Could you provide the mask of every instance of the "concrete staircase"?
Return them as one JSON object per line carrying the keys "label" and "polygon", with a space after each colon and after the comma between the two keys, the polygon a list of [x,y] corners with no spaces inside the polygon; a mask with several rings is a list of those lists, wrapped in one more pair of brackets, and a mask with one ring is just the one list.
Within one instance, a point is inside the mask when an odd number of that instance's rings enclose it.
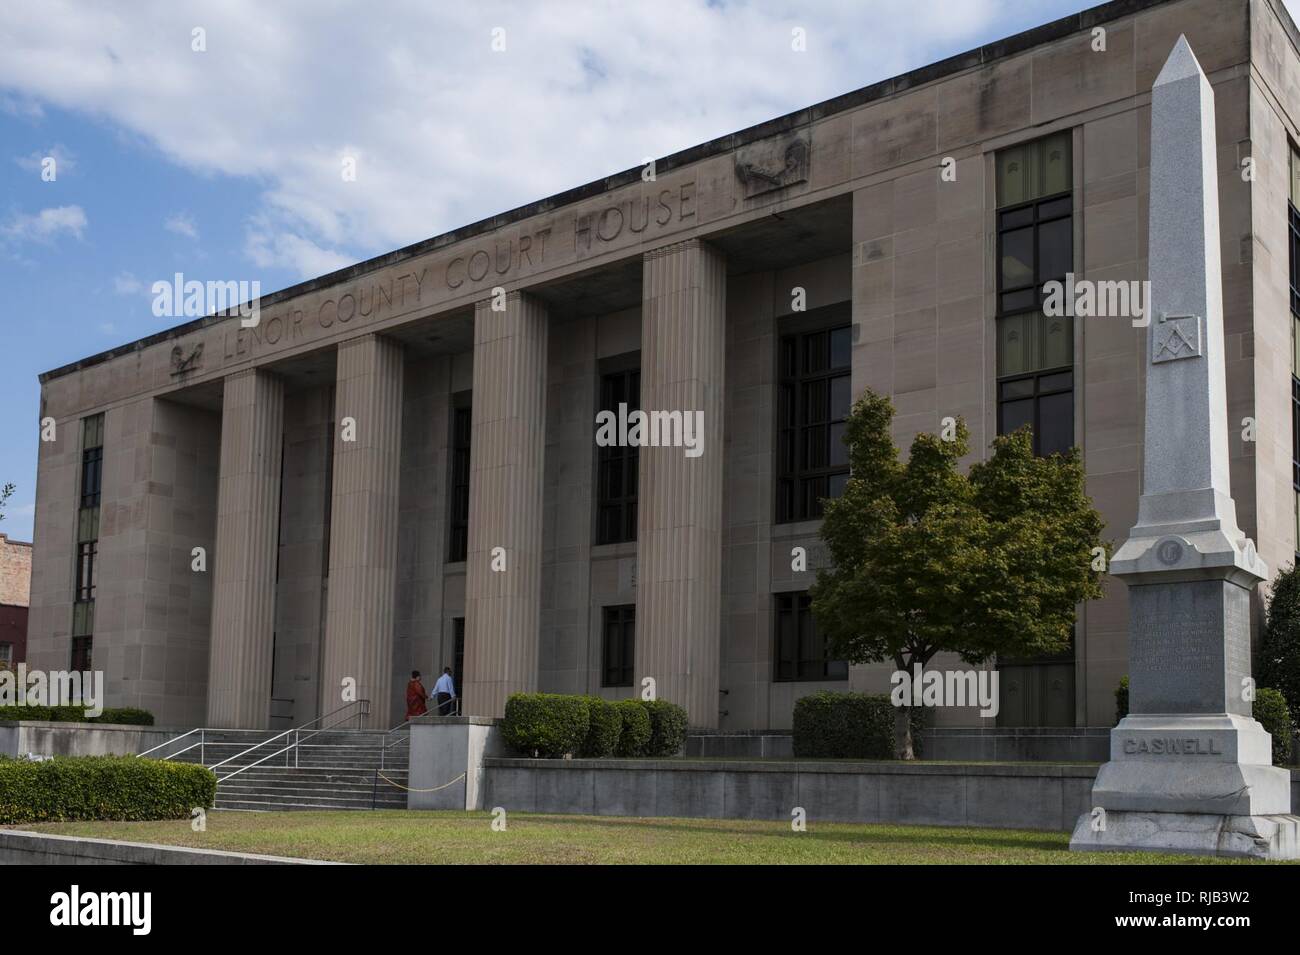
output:
{"label": "concrete staircase", "polygon": [[[204,730],[202,745],[172,758],[217,768],[218,781],[215,808],[244,810],[405,809],[407,802],[404,786],[408,784],[409,742],[403,738],[405,730],[391,736],[375,731],[333,729],[319,732],[303,731],[298,747],[273,755],[294,741],[292,735],[267,743],[278,734],[272,731]],[[244,753],[259,742],[267,744]],[[197,741],[191,737],[184,745]]]}

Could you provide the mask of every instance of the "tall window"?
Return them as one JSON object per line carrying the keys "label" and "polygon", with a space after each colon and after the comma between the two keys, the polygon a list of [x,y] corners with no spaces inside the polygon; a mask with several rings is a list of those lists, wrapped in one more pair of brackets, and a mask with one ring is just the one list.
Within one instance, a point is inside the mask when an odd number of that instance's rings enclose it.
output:
{"label": "tall window", "polygon": [[465,617],[453,618],[453,639],[454,643],[453,650],[453,680],[455,692],[459,696],[463,695],[464,657],[465,653]]}
{"label": "tall window", "polygon": [[828,659],[824,639],[818,631],[811,610],[811,599],[807,592],[775,594],[776,618],[776,646],[775,681],[844,680],[848,678],[847,662]]}
{"label": "tall window", "polygon": [[635,605],[604,607],[603,614],[602,643],[602,687],[629,687],[633,685],[635,634]]}
{"label": "tall window", "polygon": [[469,392],[462,392],[454,397],[453,404],[451,439],[451,454],[450,535],[448,561],[453,562],[464,561],[467,557],[469,513],[470,507],[470,450],[472,423],[472,411]]}
{"label": "tall window", "polygon": [[81,601],[90,601],[94,599],[96,586],[96,573],[97,541],[81,542],[78,546],[78,556],[76,590],[76,600]]}
{"label": "tall window", "polygon": [[12,667],[13,655],[13,643],[0,643],[0,668],[8,668]]}
{"label": "tall window", "polygon": [[82,465],[78,495],[77,545],[74,590],[71,666],[73,670],[91,670],[97,568],[96,564],[102,483],[104,416],[100,414],[82,419],[81,439]]}
{"label": "tall window", "polygon": [[821,327],[780,336],[779,361],[776,486],[778,523],[816,519],[822,517],[822,499],[841,495],[849,474],[847,450],[842,441],[851,402],[851,331],[847,316],[842,308],[828,309]]}
{"label": "tall window", "polygon": [[[604,544],[632,541],[636,540],[639,448],[629,445],[599,446],[597,450],[597,543]],[[620,405],[625,404],[629,412],[639,408],[640,390],[640,368],[629,368],[601,375],[599,409],[618,413]]]}
{"label": "tall window", "polygon": [[1024,425],[1032,426],[1035,452],[1041,456],[1064,451],[1074,445],[1073,388],[1073,320],[1070,316],[1050,317],[1043,313],[1044,284],[1063,280],[1073,267],[1073,243],[1071,134],[1067,131],[1001,151],[997,157],[998,212],[997,387],[999,434],[1009,433]]}

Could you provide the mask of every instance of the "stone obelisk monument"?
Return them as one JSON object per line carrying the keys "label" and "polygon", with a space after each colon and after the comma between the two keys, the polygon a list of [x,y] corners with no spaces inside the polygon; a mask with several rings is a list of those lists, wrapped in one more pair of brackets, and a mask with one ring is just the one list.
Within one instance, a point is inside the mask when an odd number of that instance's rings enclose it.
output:
{"label": "stone obelisk monument", "polygon": [[1269,571],[1239,527],[1230,491],[1214,106],[1213,91],[1185,37],[1180,37],[1153,86],[1151,110],[1149,269],[1144,466],[1138,521],[1112,560],[1110,571],[1129,586],[1130,713],[1111,733],[1110,761],[1102,766],[1092,792],[1093,809],[1079,818],[1070,843],[1074,850],[1143,850],[1273,858],[1296,858],[1299,817],[1291,815],[1289,772],[1271,765],[1271,737],[1252,716],[1250,673],[1251,593]]}

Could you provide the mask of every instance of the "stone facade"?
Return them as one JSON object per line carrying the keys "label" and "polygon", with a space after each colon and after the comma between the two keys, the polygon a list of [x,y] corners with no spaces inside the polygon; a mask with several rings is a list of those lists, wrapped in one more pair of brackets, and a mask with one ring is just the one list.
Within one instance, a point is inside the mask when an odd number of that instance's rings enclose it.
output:
{"label": "stone facade", "polygon": [[[889,666],[852,667],[846,679],[776,679],[777,597],[808,589],[820,557],[816,521],[776,521],[778,340],[808,319],[793,301],[852,325],[851,385],[892,395],[899,445],[957,415],[970,425],[973,462],[997,433],[997,151],[1065,131],[1072,146],[1073,273],[1087,279],[1145,279],[1150,85],[1179,35],[1187,35],[1216,92],[1228,422],[1256,419],[1257,441],[1229,440],[1230,475],[1240,523],[1273,569],[1288,564],[1297,547],[1290,461],[1287,156],[1300,122],[1300,37],[1278,0],[1122,0],[658,161],[654,182],[634,170],[263,298],[257,327],[217,315],[42,375],[42,413],[57,422],[59,440],[40,445],[29,658],[64,668],[71,648],[81,418],[106,414],[104,503],[94,662],[108,671],[109,705],[148,705],[166,722],[297,725],[332,709],[348,677],[371,702],[374,726],[399,723],[408,670],[456,666],[462,648],[467,712],[493,716],[516,688],[629,696],[647,675],[699,725],[739,730],[789,727],[794,700],[817,689],[887,689]],[[1121,540],[1135,521],[1141,485],[1143,334],[1123,318],[1074,321],[1074,433],[1109,540]],[[676,449],[641,449],[637,539],[601,543],[597,530],[598,454],[592,436],[603,374],[639,363],[644,401],[706,411],[706,453],[693,460]],[[1048,680],[1077,726],[1110,726],[1115,686],[1127,669],[1127,593],[1110,580],[1105,598],[1080,609],[1074,659]],[[607,607],[635,607],[635,686],[605,686],[602,631]],[[472,392],[469,468],[459,475],[453,418]],[[191,547],[215,548],[205,577],[191,571]],[[453,527],[452,500],[469,493],[468,529]],[[940,712],[945,723],[979,725],[974,710]],[[186,370],[172,366],[176,346],[203,354]],[[809,570],[792,570],[791,548],[807,548]],[[356,419],[357,444],[342,438],[343,417]],[[229,499],[239,480],[258,493]],[[491,568],[498,547],[507,571]]]}

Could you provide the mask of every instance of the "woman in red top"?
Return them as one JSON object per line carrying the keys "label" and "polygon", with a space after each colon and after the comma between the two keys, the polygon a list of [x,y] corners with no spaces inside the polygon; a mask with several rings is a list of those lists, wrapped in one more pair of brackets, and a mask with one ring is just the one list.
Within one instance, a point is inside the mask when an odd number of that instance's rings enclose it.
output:
{"label": "woman in red top", "polygon": [[409,720],[417,716],[424,715],[427,711],[426,704],[428,696],[422,684],[420,671],[414,670],[406,690],[406,719]]}

